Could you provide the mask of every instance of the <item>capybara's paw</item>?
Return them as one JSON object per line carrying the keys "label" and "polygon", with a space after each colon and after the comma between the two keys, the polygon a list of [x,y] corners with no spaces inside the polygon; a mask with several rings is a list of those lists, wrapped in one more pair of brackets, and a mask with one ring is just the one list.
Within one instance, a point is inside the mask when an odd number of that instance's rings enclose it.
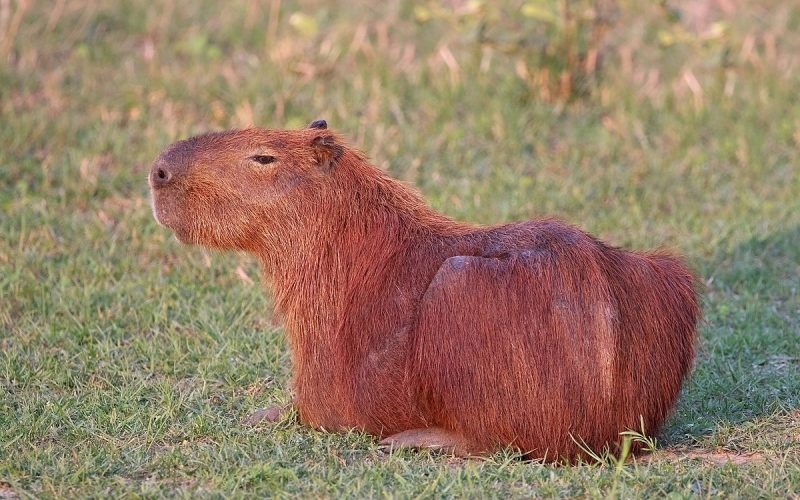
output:
{"label": "capybara's paw", "polygon": [[279,421],[285,412],[285,409],[277,406],[270,406],[270,407],[259,409],[244,418],[243,424],[250,426],[254,426],[263,423],[273,423]]}
{"label": "capybara's paw", "polygon": [[381,448],[390,450],[406,448],[419,449],[427,449],[439,451],[457,456],[466,456],[474,454],[466,439],[457,434],[438,427],[430,427],[428,428],[410,429],[387,437],[380,441]]}

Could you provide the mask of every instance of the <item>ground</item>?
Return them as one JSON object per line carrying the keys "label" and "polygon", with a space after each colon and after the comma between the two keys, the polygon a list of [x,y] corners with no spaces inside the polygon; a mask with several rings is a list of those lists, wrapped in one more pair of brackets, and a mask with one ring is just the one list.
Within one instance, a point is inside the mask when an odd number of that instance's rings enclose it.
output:
{"label": "ground", "polygon": [[[620,0],[594,67],[581,60],[588,44],[549,2],[472,2],[364,4],[235,0],[222,8],[214,2],[0,2],[0,234],[0,497],[171,496],[567,496],[796,496],[800,494],[800,76],[800,6],[795,2],[669,2],[651,8]],[[289,357],[285,337],[251,258],[183,247],[151,217],[145,178],[151,160],[170,142],[201,131],[243,126],[298,127],[322,117],[393,175],[417,186],[434,207],[458,219],[490,224],[547,215],[568,220],[612,243],[639,249],[665,247],[681,252],[702,277],[704,314],[695,369],[652,455],[618,465],[611,459],[567,468],[524,463],[508,452],[469,462],[428,453],[384,453],[368,435],[320,433],[297,425],[290,413],[276,423],[247,424],[246,417],[259,408],[288,404]],[[543,25],[556,29],[543,39],[525,37]],[[560,75],[575,76],[575,86],[561,86]]]}

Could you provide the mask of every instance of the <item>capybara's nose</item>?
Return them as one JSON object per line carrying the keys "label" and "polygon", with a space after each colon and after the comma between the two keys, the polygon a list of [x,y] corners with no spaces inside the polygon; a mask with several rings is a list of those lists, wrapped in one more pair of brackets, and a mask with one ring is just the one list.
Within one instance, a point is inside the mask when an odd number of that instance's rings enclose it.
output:
{"label": "capybara's nose", "polygon": [[174,176],[172,171],[168,165],[162,161],[158,161],[153,166],[151,170],[150,177],[151,185],[154,187],[164,187],[170,183]]}

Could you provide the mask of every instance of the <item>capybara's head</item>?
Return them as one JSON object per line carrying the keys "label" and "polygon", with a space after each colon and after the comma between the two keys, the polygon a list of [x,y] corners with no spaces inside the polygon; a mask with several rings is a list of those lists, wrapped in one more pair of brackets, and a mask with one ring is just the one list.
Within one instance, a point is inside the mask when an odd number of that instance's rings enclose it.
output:
{"label": "capybara's head", "polygon": [[154,162],[149,175],[153,213],[158,222],[172,230],[181,242],[225,249],[253,250],[254,246],[268,238],[271,221],[286,223],[303,210],[315,188],[324,188],[333,164],[345,150],[323,120],[317,120],[306,129],[293,131],[260,129],[235,130],[201,135],[177,142],[165,149]]}

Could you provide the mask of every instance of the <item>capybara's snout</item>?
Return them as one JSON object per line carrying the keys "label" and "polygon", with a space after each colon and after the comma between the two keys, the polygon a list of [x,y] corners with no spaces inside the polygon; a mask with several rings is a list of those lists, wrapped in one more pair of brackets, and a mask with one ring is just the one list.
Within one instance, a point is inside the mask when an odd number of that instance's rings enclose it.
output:
{"label": "capybara's snout", "polygon": [[194,158],[196,151],[195,144],[190,140],[185,140],[173,144],[163,151],[154,162],[150,169],[149,178],[150,186],[154,189],[164,188],[177,183],[187,172],[190,168],[190,165],[194,163]]}

